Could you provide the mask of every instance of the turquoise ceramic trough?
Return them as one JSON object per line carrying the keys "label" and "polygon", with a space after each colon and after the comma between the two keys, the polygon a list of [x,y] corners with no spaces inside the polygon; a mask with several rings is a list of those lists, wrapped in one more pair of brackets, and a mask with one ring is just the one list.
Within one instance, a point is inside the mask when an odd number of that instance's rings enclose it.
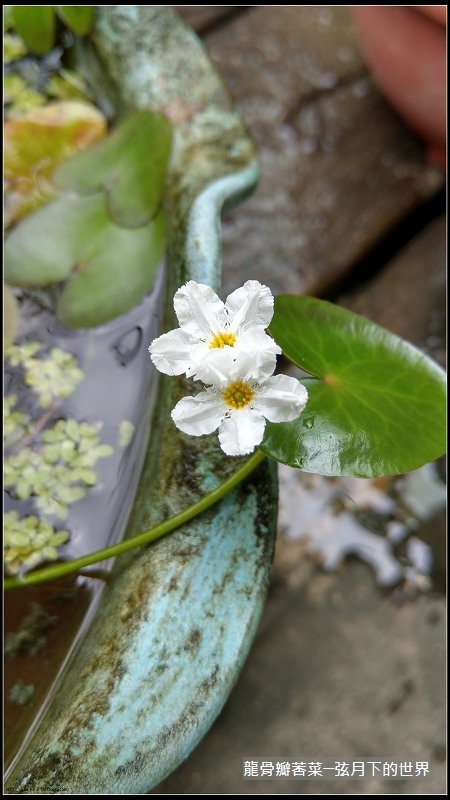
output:
{"label": "turquoise ceramic trough", "polygon": [[[103,592],[95,618],[61,678],[43,716],[19,751],[5,783],[7,794],[127,794],[148,792],[190,753],[219,713],[236,679],[251,644],[265,600],[275,535],[277,486],[274,464],[264,464],[243,484],[212,509],[159,542],[116,559],[112,580]],[[96,6],[97,18],[89,49],[82,53],[82,62],[101,75],[103,99],[111,101],[119,114],[136,108],[162,111],[173,121],[174,143],[166,199],[168,242],[165,310],[162,314],[165,330],[176,326],[171,302],[176,288],[189,279],[205,282],[220,292],[220,216],[222,208],[236,202],[253,188],[259,174],[253,147],[223,85],[215,73],[198,40],[166,6]],[[132,536],[191,504],[226,478],[240,461],[224,457],[214,437],[186,438],[172,424],[169,413],[179,398],[193,388],[184,379],[161,379],[149,448],[126,536]]]}

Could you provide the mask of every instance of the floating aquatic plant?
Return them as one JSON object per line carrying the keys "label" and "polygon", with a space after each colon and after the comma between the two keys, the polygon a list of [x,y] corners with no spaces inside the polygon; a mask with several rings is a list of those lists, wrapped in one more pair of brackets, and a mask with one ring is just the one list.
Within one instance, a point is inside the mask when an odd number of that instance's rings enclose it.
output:
{"label": "floating aquatic plant", "polygon": [[35,358],[35,354],[40,350],[41,346],[39,342],[31,342],[24,345],[14,345],[8,349],[6,354],[12,366],[20,366],[24,368],[24,381],[26,385],[33,389],[37,395],[39,404],[42,408],[49,408],[56,399],[69,397],[84,376],[74,356],[58,347],[52,348],[48,358]]}
{"label": "floating aquatic plant", "polygon": [[119,429],[119,446],[124,448],[128,446],[132,440],[135,432],[135,427],[131,421],[127,420],[123,420],[120,424]]}
{"label": "floating aquatic plant", "polygon": [[10,454],[4,461],[4,485],[16,499],[23,500],[33,499],[37,509],[46,514],[63,519],[67,518],[71,504],[83,498],[89,489],[97,483],[97,474],[93,468],[99,459],[112,455],[114,449],[109,445],[101,444],[98,433],[94,426],[72,420],[59,420],[55,425],[43,431],[40,438],[44,443],[39,448],[23,447],[19,452]]}
{"label": "floating aquatic plant", "polygon": [[[50,566],[28,576],[25,582],[31,585],[62,576],[156,540],[179,527],[213,505],[257,468],[266,456],[304,471],[333,476],[380,477],[409,471],[441,456],[446,449],[446,380],[444,371],[416,348],[364,318],[326,302],[307,297],[276,296],[272,319],[272,301],[262,284],[252,283],[233,294],[228,310],[207,285],[176,295],[177,312],[182,329],[156,339],[149,347],[155,365],[172,375],[191,371],[200,376],[194,351],[199,345],[199,325],[203,332],[199,346],[203,349],[205,336],[209,353],[207,373],[201,372],[202,391],[194,397],[183,398],[172,413],[173,422],[185,433],[197,436],[208,435],[218,428],[221,447],[229,455],[240,455],[259,447],[224,482],[183,511],[132,538],[61,565]],[[281,375],[267,376],[267,337],[255,337],[253,362],[245,348],[236,347],[241,322],[255,328],[266,326],[285,356],[310,376],[299,380]],[[264,419],[258,430],[247,419],[256,395],[245,370],[250,370],[259,387],[276,381],[264,395],[255,398]],[[20,585],[13,577],[5,582],[7,589]],[[276,353],[269,350],[273,372]],[[236,376],[247,385],[237,386]],[[176,410],[182,407],[183,420]]]}
{"label": "floating aquatic plant", "polygon": [[[53,172],[63,161],[80,150],[89,147],[98,142],[106,135],[106,122],[102,114],[93,106],[85,102],[68,100],[63,102],[55,102],[40,108],[34,108],[4,123],[4,166],[5,212],[4,224],[7,228],[41,206],[57,197],[58,191],[52,182]],[[20,80],[18,76],[9,76]]]}
{"label": "floating aquatic plant", "polygon": [[3,398],[3,438],[4,448],[8,448],[16,442],[23,438],[28,429],[29,419],[27,415],[21,412],[13,410],[17,402],[17,395],[10,395]]}
{"label": "floating aquatic plant", "polygon": [[84,152],[85,158],[79,159],[80,152],[64,163],[56,174],[60,187],[71,191],[30,214],[11,231],[5,242],[5,278],[12,286],[39,287],[61,282],[56,309],[57,318],[68,328],[97,326],[124,313],[137,304],[151,288],[164,251],[164,222],[161,210],[162,194],[171,141],[170,127],[161,115],[139,112],[126,119],[107,140]]}
{"label": "floating aquatic plant", "polygon": [[4,33],[3,40],[3,45],[4,63],[8,64],[24,56],[27,52],[27,48],[22,38],[11,33]]}
{"label": "floating aquatic plant", "polygon": [[20,519],[18,511],[8,511],[4,518],[5,531],[4,546],[5,568],[10,575],[32,568],[42,561],[58,559],[58,548],[69,540],[70,533],[55,529],[45,517],[67,518],[72,504],[82,499],[98,479],[95,467],[99,459],[113,455],[113,447],[100,442],[99,426],[72,419],[60,419],[50,425],[50,414],[62,399],[72,395],[84,375],[73,355],[59,348],[53,348],[46,360],[37,356],[41,348],[40,342],[28,342],[8,348],[7,355],[10,364],[23,370],[23,382],[37,397],[39,406],[46,410],[40,419],[32,421],[29,415],[17,409],[18,395],[7,395],[4,399],[4,486],[14,500],[32,502],[40,516],[30,515]]}
{"label": "floating aquatic plant", "polygon": [[11,22],[16,30],[24,40],[29,50],[38,55],[42,55],[51,50],[55,43],[56,33],[56,16],[75,34],[79,36],[85,35],[90,31],[93,21],[94,7],[90,6],[12,6]]}
{"label": "floating aquatic plant", "polygon": [[[42,431],[37,441],[36,436],[32,446],[20,446],[7,455],[4,462],[4,485],[17,500],[33,500],[35,505],[42,513],[63,519],[67,518],[71,504],[83,498],[90,487],[97,483],[97,474],[93,468],[99,459],[112,455],[114,449],[109,445],[101,444],[97,428],[84,422],[78,422],[71,419],[57,421],[54,425]],[[13,395],[5,399],[6,414],[5,420],[9,446],[20,440],[22,432],[32,430],[31,422],[25,415],[18,412],[12,412],[16,399]]]}
{"label": "floating aquatic plant", "polygon": [[[5,70],[4,83],[4,118],[8,120],[20,117],[25,113],[44,105],[55,99],[64,100],[81,100],[87,103],[91,101],[90,91],[84,79],[63,64],[63,54],[70,45],[72,37],[61,37],[58,47],[49,52],[55,42],[56,27],[54,25],[55,14],[51,6],[4,6],[4,34],[3,41]],[[75,35],[83,35],[92,21],[93,7],[61,7],[56,7],[58,16]],[[85,31],[80,28],[80,14],[84,19]],[[53,137],[49,132],[50,143]]]}
{"label": "floating aquatic plant", "polygon": [[4,76],[3,88],[4,90],[4,103],[8,110],[8,113],[14,112],[14,114],[22,114],[34,109],[45,104],[48,101],[44,95],[29,87],[24,78],[16,74],[9,74]]}
{"label": "floating aquatic plant", "polygon": [[110,134],[107,139],[86,151],[75,155],[59,167],[53,179],[60,189],[72,191],[81,196],[87,196],[102,191],[105,195],[108,212],[112,220],[120,226],[133,229],[148,225],[160,209],[171,144],[171,128],[164,115],[140,111],[129,115]]}
{"label": "floating aquatic plant", "polygon": [[20,518],[16,511],[8,511],[4,516],[4,562],[6,571],[13,576],[24,568],[30,569],[44,561],[54,561],[59,557],[58,548],[69,540],[70,536],[67,531],[55,530],[50,523],[33,515]]}

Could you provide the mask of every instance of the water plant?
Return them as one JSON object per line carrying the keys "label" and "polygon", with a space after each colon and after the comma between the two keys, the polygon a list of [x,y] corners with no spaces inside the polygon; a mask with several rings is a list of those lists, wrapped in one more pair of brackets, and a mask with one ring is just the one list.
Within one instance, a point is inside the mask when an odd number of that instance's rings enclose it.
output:
{"label": "water plant", "polygon": [[[40,341],[15,341],[20,331],[20,308],[13,287],[24,289],[53,286],[56,316],[67,328],[94,327],[122,314],[138,303],[150,290],[164,250],[164,230],[161,202],[171,144],[171,127],[163,115],[143,111],[127,116],[108,133],[105,116],[86,99],[72,99],[83,90],[82,80],[61,66],[58,75],[47,71],[47,53],[56,42],[56,16],[78,37],[88,32],[94,7],[48,7],[8,7],[6,15],[8,79],[18,84],[8,101],[5,125],[5,201],[6,253],[5,318],[6,361],[20,378],[23,388],[4,398],[4,485],[12,500],[33,505],[38,514],[19,518],[15,510],[6,514],[5,568],[8,574],[24,573],[42,561],[59,559],[61,545],[68,541],[70,533],[54,529],[52,520],[67,520],[72,504],[81,500],[97,482],[96,461],[112,455],[112,447],[100,441],[100,425],[56,415],[64,399],[71,397],[84,376],[73,354],[55,346],[44,353]],[[47,104],[49,96],[61,94],[49,85],[57,79],[69,80],[70,100]],[[134,434],[131,424],[122,419],[118,446],[125,447]],[[29,405],[43,410],[37,417],[29,414]],[[35,74],[40,73],[38,93],[33,90]],[[84,148],[88,158],[78,160]]]}
{"label": "water plant", "polygon": [[[144,463],[143,476],[125,536],[139,536],[64,564],[50,565],[7,580],[7,586],[25,586],[76,570],[86,565],[140,546],[131,556],[118,560],[82,646],[59,686],[48,728],[43,730],[39,721],[31,751],[19,753],[9,785],[16,790],[71,791],[105,791],[145,792],[190,749],[219,710],[242,662],[267,585],[276,514],[275,464],[261,451],[271,427],[295,424],[296,420],[265,423],[264,438],[250,457],[228,457],[219,451],[214,432],[192,437],[175,429],[169,410],[186,395],[196,396],[197,388],[190,379],[162,377],[150,448]],[[110,58],[105,58],[102,73],[108,80],[110,60],[128,83],[118,97],[123,109],[155,107],[164,113],[175,106],[179,120],[165,204],[170,225],[166,296],[170,296],[190,277],[219,291],[219,210],[244,194],[257,174],[251,152],[227,97],[224,101],[218,83],[210,79],[210,69],[198,69],[191,37],[176,35],[171,49],[170,24],[156,25],[161,7],[104,7],[98,7],[97,51],[102,58],[102,36],[106,32]],[[342,384],[337,403],[351,408],[352,390],[340,368],[335,374],[318,362],[323,347],[319,336],[311,377],[331,387]],[[311,384],[306,405],[297,420],[308,420],[304,433],[309,435],[315,388]],[[196,516],[195,522],[153,548],[143,546]],[[127,27],[134,23],[129,52],[138,56],[137,70],[127,57]],[[153,65],[149,70],[143,53],[153,33],[150,50]],[[165,303],[164,332],[174,327]],[[349,328],[343,338],[352,341],[349,362],[357,349]],[[328,342],[336,333],[326,324],[321,331]],[[75,277],[75,268],[61,280],[67,286]],[[210,504],[232,492],[215,511]],[[128,76],[135,76],[140,89],[136,93]],[[277,324],[277,298],[271,326]],[[155,330],[140,344],[149,345]],[[77,191],[77,199],[94,199]],[[131,729],[140,731],[138,737],[128,736]],[[440,401],[434,407],[441,421]],[[360,363],[360,374],[365,377],[365,363]],[[418,377],[414,369],[408,373],[413,381]],[[103,184],[97,194],[107,196]],[[329,429],[334,421],[332,404]],[[114,736],[106,742],[104,733]]]}
{"label": "water plant", "polygon": [[[329,303],[312,298],[286,295],[274,298],[266,286],[251,280],[231,295],[225,305],[208,286],[191,281],[175,293],[174,304],[181,327],[154,340],[149,349],[155,367],[168,374],[192,374],[204,385],[198,395],[182,398],[172,412],[173,423],[186,435],[208,436],[218,428],[221,447],[228,456],[252,454],[224,483],[182,512],[138,536],[65,564],[49,567],[24,577],[22,583],[36,583],[69,573],[160,538],[211,506],[250,474],[266,456],[292,467],[329,476],[381,477],[413,470],[445,453],[446,444],[446,383],[444,370],[416,348],[364,318]],[[47,434],[48,448],[64,433],[65,447],[78,470],[88,467],[74,446],[80,435],[77,427],[66,423]],[[282,349],[283,355],[304,372],[305,378],[274,375],[277,354]],[[8,579],[6,587],[20,586],[20,580]],[[60,451],[51,450],[52,455],[47,459],[62,459]],[[75,443],[67,447],[67,434]],[[92,454],[103,452],[94,446]],[[75,471],[79,479],[86,473]]]}
{"label": "water plant", "polygon": [[[110,456],[114,448],[100,442],[99,427],[72,419],[53,419],[62,400],[72,395],[85,376],[73,355],[59,348],[52,348],[47,358],[38,355],[42,348],[39,342],[32,341],[19,345],[13,345],[5,353],[10,366],[20,373],[23,383],[43,413],[37,418],[17,409],[18,396],[11,394],[4,397],[4,485],[11,497],[19,501],[31,501],[40,514],[20,517],[16,509],[4,513],[4,561],[6,572],[14,575],[31,569],[41,562],[55,560],[60,557],[59,547],[69,541],[69,531],[54,528],[50,519],[66,520],[72,504],[82,499],[97,482],[96,464],[98,459]],[[22,392],[22,399],[28,395]]]}
{"label": "water plant", "polygon": [[71,32],[79,36],[87,35],[92,27],[94,6],[9,6],[9,17],[16,30],[21,36],[29,50],[37,55],[42,55],[51,50],[55,43],[57,19],[64,23]]}

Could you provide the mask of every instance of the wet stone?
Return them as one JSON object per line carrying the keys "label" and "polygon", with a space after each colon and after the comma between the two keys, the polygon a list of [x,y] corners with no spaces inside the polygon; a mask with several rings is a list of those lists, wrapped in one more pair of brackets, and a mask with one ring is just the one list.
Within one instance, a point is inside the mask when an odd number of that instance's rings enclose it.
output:
{"label": "wet stone", "polygon": [[340,303],[356,313],[363,315],[420,348],[444,367],[446,363],[446,248],[447,236],[445,215],[441,215],[416,236],[378,273],[358,290],[339,298]]}
{"label": "wet stone", "polygon": [[246,8],[239,6],[173,6],[188,25],[198,32],[202,32],[218,24],[226,18]]}
{"label": "wet stone", "polygon": [[223,218],[223,290],[225,295],[250,277],[267,283],[275,293],[286,292],[318,294],[348,272],[385,234],[443,188],[443,175],[424,162],[423,149],[375,88],[359,55],[348,7],[256,7],[224,24],[204,38],[208,52],[231,92],[257,146],[261,165],[261,180],[253,196]]}

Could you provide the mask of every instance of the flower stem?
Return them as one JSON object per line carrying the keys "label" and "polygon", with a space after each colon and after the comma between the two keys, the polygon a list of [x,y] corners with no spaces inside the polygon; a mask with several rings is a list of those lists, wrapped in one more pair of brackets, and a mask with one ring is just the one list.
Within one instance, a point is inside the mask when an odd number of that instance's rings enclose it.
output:
{"label": "flower stem", "polygon": [[130,550],[157,540],[173,531],[217,502],[247,477],[266,458],[263,452],[258,450],[228,478],[224,481],[220,485],[183,511],[134,537],[100,550],[92,552],[85,556],[28,573],[19,577],[7,578],[4,582],[4,589],[20,588],[53,580],[79,571],[85,567],[119,555]]}

